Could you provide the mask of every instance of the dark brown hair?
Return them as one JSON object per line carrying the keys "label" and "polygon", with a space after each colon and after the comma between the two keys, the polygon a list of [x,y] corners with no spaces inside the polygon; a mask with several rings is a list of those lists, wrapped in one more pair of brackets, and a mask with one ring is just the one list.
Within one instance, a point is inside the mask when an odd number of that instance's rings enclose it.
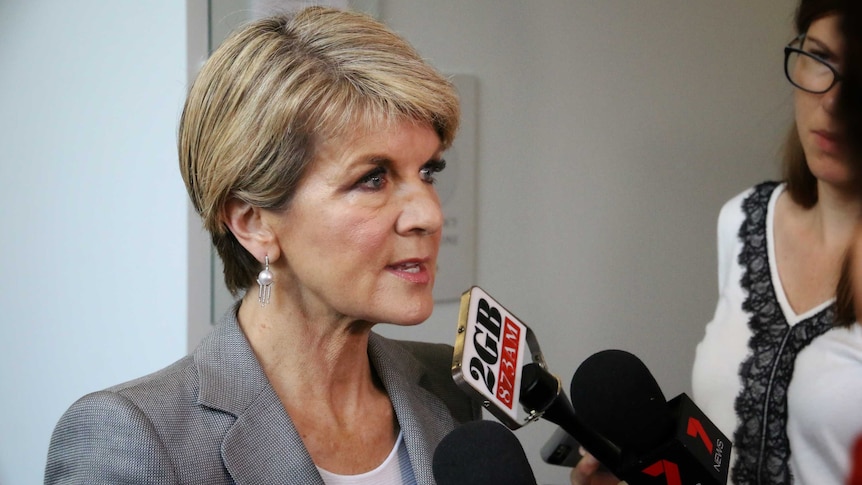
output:
{"label": "dark brown hair", "polygon": [[[860,165],[862,161],[862,4],[857,0],[843,0],[840,12],[843,14],[842,31],[845,42],[843,77],[838,101],[839,115],[846,130],[845,135],[848,145],[851,164],[857,175],[862,172]],[[854,283],[851,278],[853,265],[859,263],[862,256],[853,253],[858,244],[852,243],[843,263],[836,293],[835,316],[836,325],[848,326],[857,321],[852,287],[862,284],[858,281]],[[857,177],[857,192],[862,198],[862,184]],[[853,237],[858,237],[859,232]]]}
{"label": "dark brown hair", "polygon": [[[842,25],[842,32],[845,42],[844,64],[842,73],[843,79],[839,96],[839,115],[847,129],[846,138],[849,145],[851,160],[858,171],[862,162],[862,3],[858,0],[844,0],[844,5]],[[862,183],[856,186],[862,196]]]}

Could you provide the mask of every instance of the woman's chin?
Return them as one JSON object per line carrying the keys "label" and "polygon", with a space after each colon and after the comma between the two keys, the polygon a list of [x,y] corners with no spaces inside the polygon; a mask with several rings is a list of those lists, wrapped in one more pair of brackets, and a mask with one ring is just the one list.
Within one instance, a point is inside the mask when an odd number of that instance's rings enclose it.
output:
{"label": "woman's chin", "polygon": [[420,305],[400,315],[395,324],[403,326],[414,326],[422,323],[428,319],[431,315],[433,310],[433,299],[430,302]]}

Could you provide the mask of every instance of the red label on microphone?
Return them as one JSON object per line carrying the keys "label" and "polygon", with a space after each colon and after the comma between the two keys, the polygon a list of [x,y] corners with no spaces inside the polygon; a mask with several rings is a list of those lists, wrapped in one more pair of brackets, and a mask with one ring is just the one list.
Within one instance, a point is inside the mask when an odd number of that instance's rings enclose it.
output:
{"label": "red label on microphone", "polygon": [[521,328],[506,316],[502,340],[502,350],[500,364],[500,381],[497,387],[496,395],[498,399],[512,409],[513,405],[513,397],[515,394],[515,386],[517,378],[517,370],[521,367],[520,362]]}

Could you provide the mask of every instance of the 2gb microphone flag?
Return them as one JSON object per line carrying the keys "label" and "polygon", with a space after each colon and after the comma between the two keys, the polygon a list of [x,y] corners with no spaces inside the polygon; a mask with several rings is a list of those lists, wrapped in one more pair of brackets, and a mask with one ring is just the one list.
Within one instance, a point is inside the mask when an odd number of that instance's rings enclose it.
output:
{"label": "2gb microphone flag", "polygon": [[480,288],[475,286],[462,294],[459,315],[452,370],[453,377],[457,385],[477,399],[482,401],[485,408],[511,429],[517,429],[535,417],[527,414],[519,403],[521,379],[524,363],[532,361],[545,365],[535,337],[528,327]]}

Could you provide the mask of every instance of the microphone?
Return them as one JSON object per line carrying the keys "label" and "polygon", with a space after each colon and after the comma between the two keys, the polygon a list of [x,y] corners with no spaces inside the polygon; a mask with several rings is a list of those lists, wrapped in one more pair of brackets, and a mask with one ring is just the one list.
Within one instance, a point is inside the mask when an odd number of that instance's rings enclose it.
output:
{"label": "microphone", "polygon": [[[483,290],[475,286],[462,294],[452,368],[452,376],[457,386],[482,403],[483,407],[512,430],[542,418],[556,424],[589,451],[607,468],[630,485],[723,485],[727,481],[731,443],[684,393],[668,402],[647,367],[634,355],[618,350],[601,351],[583,362],[573,377],[570,389],[572,401],[563,392],[558,378],[549,372],[533,331]],[[573,446],[552,447],[561,455],[570,452]]]}
{"label": "microphone", "polygon": [[630,353],[619,350],[605,350],[592,355],[578,367],[571,382],[572,403],[583,419],[607,439],[630,452],[643,453],[650,450],[655,444],[669,437],[672,427],[669,408],[666,399],[654,377],[640,359]]}
{"label": "microphone", "polygon": [[619,350],[607,350],[595,354],[583,362],[576,371],[571,383],[572,402],[582,421],[588,423],[594,431],[620,448],[620,461],[613,465],[605,463],[617,476],[631,485],[685,485],[689,484],[722,485],[727,481],[731,443],[704,414],[686,394],[682,394],[667,402],[647,367],[635,355]]}
{"label": "microphone", "polygon": [[434,451],[432,462],[433,475],[438,485],[536,485],[537,483],[521,444],[512,432],[501,424],[494,421],[481,420],[466,423],[457,427],[443,438]]}
{"label": "microphone", "polygon": [[619,467],[621,458],[621,451],[619,447],[605,436],[595,431],[595,429],[583,415],[577,412],[563,390],[558,379],[538,363],[532,362],[523,366],[520,393],[520,404],[526,408],[534,411],[537,416],[556,424],[593,454],[606,468],[615,469]]}

